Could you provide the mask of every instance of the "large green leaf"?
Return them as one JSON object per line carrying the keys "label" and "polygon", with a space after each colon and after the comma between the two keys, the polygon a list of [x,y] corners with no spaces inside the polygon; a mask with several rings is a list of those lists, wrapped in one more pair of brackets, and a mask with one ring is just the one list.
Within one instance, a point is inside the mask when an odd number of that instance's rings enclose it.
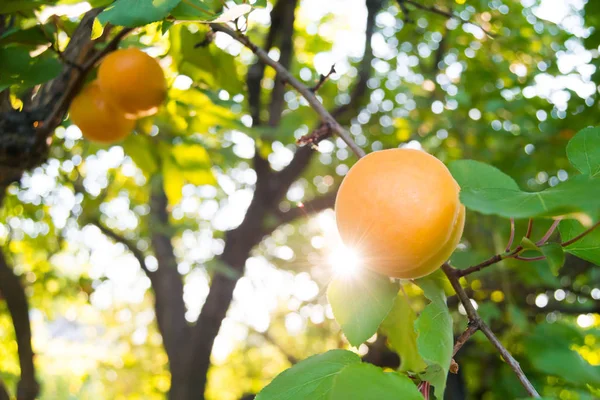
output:
{"label": "large green leaf", "polygon": [[600,366],[592,366],[587,362],[575,351],[571,349],[573,339],[572,335],[578,333],[557,324],[542,323],[536,327],[533,333],[526,339],[525,343],[526,353],[532,363],[534,368],[545,374],[556,375],[569,382],[584,387],[588,385],[592,386],[596,388],[600,388]]}
{"label": "large green leaf", "polygon": [[565,256],[563,248],[559,243],[548,243],[540,248],[542,253],[546,258],[553,274],[557,276],[560,269],[563,265],[565,261]]}
{"label": "large green leaf", "polygon": [[330,303],[336,320],[350,343],[354,346],[358,346],[374,334],[393,306],[399,287],[388,278],[363,269],[360,274],[349,277],[338,276],[329,284],[327,296]]}
{"label": "large green leaf", "polygon": [[[593,263],[600,266],[600,228],[596,228],[596,229],[577,241],[564,248],[566,252]],[[577,236],[585,230],[581,223],[575,220],[562,220],[559,226],[559,229],[563,242],[567,241]]]}
{"label": "large green leaf", "polygon": [[362,362],[357,354],[348,351],[336,349],[327,352],[323,354],[312,356],[298,363],[291,368],[281,373],[267,386],[256,396],[256,400],[303,400],[307,399],[316,400],[324,400],[329,398],[336,377],[346,366]]}
{"label": "large green leaf", "polygon": [[459,184],[462,190],[467,189],[477,189],[502,188],[512,190],[520,190],[517,184],[512,178],[493,166],[473,160],[459,160],[449,164],[448,168],[453,176]]}
{"label": "large green leaf", "polygon": [[586,128],[578,132],[569,142],[566,149],[569,160],[573,166],[577,168],[582,174],[593,176],[600,174],[600,128],[596,127],[592,128]]}
{"label": "large green leaf", "polygon": [[280,374],[256,396],[256,400],[345,400],[349,399],[372,400],[394,400],[398,399],[413,400],[423,399],[414,383],[408,377],[395,373],[386,373],[380,368],[370,364],[362,363],[356,354],[345,350],[336,349],[325,353],[307,358]]}
{"label": "large green leaf", "polygon": [[404,375],[392,372],[386,373],[382,369],[370,364],[364,363],[359,364],[353,364],[344,368],[336,378],[331,394],[329,398],[333,400],[346,400],[350,399],[371,400],[422,400],[423,397],[411,379]]}
{"label": "large green leaf", "polygon": [[453,328],[451,315],[446,304],[445,284],[441,270],[431,275],[417,280],[416,282],[422,289],[426,297],[431,301],[422,312],[415,323],[415,329],[418,335],[417,340],[417,346],[420,354],[428,365],[425,378],[435,387],[435,397],[442,400],[445,389],[447,376],[452,358],[453,344]]}
{"label": "large green leaf", "polygon": [[460,197],[463,204],[470,209],[486,214],[493,214],[505,217],[524,218],[543,216],[555,216],[575,212],[584,212],[592,214],[600,207],[600,179],[587,176],[575,176],[564,182],[540,192],[525,192],[516,187],[512,178],[487,164],[470,160],[463,160],[450,163],[450,169],[461,188]]}
{"label": "large green leaf", "polygon": [[400,356],[401,365],[399,370],[404,371],[419,372],[425,370],[426,364],[420,355],[417,348],[417,334],[415,330],[415,324],[416,316],[409,303],[407,296],[404,292],[400,292],[396,297],[393,308],[381,325],[382,332],[386,335],[390,345],[395,352]]}
{"label": "large green leaf", "polygon": [[8,47],[0,50],[0,87],[0,91],[15,85],[25,88],[46,82],[56,77],[61,71],[62,65],[53,53],[47,51],[33,58],[29,54],[28,48],[20,47]]}
{"label": "large green leaf", "polygon": [[116,2],[104,10],[98,17],[103,24],[109,23],[122,26],[131,27],[137,27],[161,20],[168,16],[171,10],[177,6],[181,0],[117,0]]}

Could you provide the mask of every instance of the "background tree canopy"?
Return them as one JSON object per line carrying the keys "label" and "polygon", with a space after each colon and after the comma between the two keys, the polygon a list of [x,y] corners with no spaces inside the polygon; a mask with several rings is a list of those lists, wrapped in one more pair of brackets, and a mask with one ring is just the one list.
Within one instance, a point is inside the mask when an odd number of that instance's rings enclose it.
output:
{"label": "background tree canopy", "polygon": [[[580,130],[598,123],[600,3],[592,0],[328,0],[166,0],[159,2],[147,0],[3,0],[0,4],[0,306],[0,399],[250,399],[273,381],[257,398],[377,398],[422,398],[420,393],[447,399],[510,399],[531,397],[481,326],[489,327],[543,398],[592,399],[600,395],[600,230],[569,243],[599,219],[600,134],[598,129]],[[464,237],[451,259],[450,283],[441,272],[425,281],[402,281],[403,290],[377,277],[362,286],[328,287],[354,261],[339,239],[332,208],[340,182],[357,159],[348,143],[337,135],[342,129],[363,152],[400,147],[423,149],[445,162],[463,189],[461,199],[468,209]],[[137,46],[160,62],[168,81],[167,99],[157,114],[137,120],[135,131],[118,145],[102,146],[85,140],[66,112],[75,94],[96,75],[96,65],[109,51]],[[308,374],[336,375],[336,384],[318,381],[328,395],[302,383]],[[373,288],[389,302],[378,308],[364,293]],[[470,340],[460,342],[475,312],[481,320],[467,330]],[[508,238],[520,251],[506,258]],[[269,58],[283,69],[278,72],[265,62]],[[298,93],[294,76],[309,94]],[[456,339],[462,347],[451,362]],[[549,217],[573,215],[559,223]],[[364,385],[376,381],[379,393]],[[489,268],[476,265],[490,258]]]}

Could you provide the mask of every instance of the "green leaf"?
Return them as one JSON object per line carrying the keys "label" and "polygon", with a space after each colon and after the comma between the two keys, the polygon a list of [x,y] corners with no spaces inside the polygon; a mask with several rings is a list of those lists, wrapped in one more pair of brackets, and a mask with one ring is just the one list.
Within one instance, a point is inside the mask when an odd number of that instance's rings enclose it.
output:
{"label": "green leaf", "polygon": [[600,388],[600,366],[592,366],[587,362],[575,351],[570,349],[573,343],[573,330],[556,323],[555,324],[543,323],[535,328],[533,333],[525,340],[526,353],[535,369],[545,374],[556,375],[569,382],[585,388],[587,384],[596,388]]}
{"label": "green leaf", "polygon": [[521,191],[513,179],[499,170],[487,164],[471,160],[461,160],[450,163],[449,169],[461,187],[460,199],[463,204],[470,209],[486,214],[493,214],[508,218],[526,218],[540,216],[555,216],[575,212],[595,213],[600,206],[600,180],[589,176],[575,176],[564,182],[540,192],[533,193]]}
{"label": "green leaf", "polygon": [[[600,266],[600,229],[596,227],[596,229],[577,241],[564,248],[565,251],[578,257]],[[559,229],[563,242],[567,241],[572,239],[586,230],[581,223],[575,220],[562,220],[559,225]]]}
{"label": "green leaf", "polygon": [[40,7],[44,5],[52,4],[52,1],[45,1],[39,0],[35,1],[31,0],[3,0],[0,4],[0,14],[7,14],[26,11],[32,10]]}
{"label": "green leaf", "polygon": [[337,277],[329,284],[327,295],[336,320],[350,343],[354,346],[358,346],[376,333],[377,329],[392,308],[398,291],[398,286],[388,278],[364,269],[360,274],[350,277]]}
{"label": "green leaf", "polygon": [[569,142],[566,148],[568,158],[572,165],[576,168],[583,174],[594,176],[600,174],[600,127],[595,127],[593,128],[586,128],[579,131]]}
{"label": "green leaf", "polygon": [[168,153],[162,160],[163,187],[170,206],[176,205],[182,199],[182,189],[185,183],[185,177],[171,156]]}
{"label": "green leaf", "polygon": [[[56,32],[56,26],[52,23],[47,23],[43,25],[37,25],[27,29],[20,29],[17,27],[6,30],[0,37],[0,44],[16,43],[28,45],[33,45],[48,44],[49,42],[48,37],[52,37]],[[45,30],[46,36],[44,33]]]}
{"label": "green leaf", "polygon": [[381,330],[387,337],[390,346],[400,357],[401,364],[399,370],[403,372],[406,371],[416,372],[423,371],[427,365],[419,354],[417,347],[417,335],[414,328],[416,316],[409,303],[405,293],[399,292],[396,298],[392,309],[381,325]]}
{"label": "green leaf", "polygon": [[303,400],[307,399],[316,400],[330,399],[330,394],[336,377],[346,366],[361,363],[359,356],[349,351],[337,349],[318,355],[312,356],[298,363],[291,368],[281,373],[267,386],[256,396],[256,400]]}
{"label": "green leaf", "polygon": [[574,176],[567,181],[543,191],[534,193],[502,188],[470,188],[462,189],[460,194],[461,202],[470,209],[489,215],[497,215],[507,218],[526,218],[544,216],[558,216],[582,211],[592,216],[600,206],[600,180],[586,176]]}
{"label": "green leaf", "polygon": [[540,251],[539,247],[529,238],[525,237],[524,236],[521,240],[521,245],[525,250],[529,250]]}
{"label": "green leaf", "polygon": [[562,246],[558,243],[548,243],[540,248],[542,253],[546,258],[553,274],[557,276],[560,269],[564,265],[565,259],[565,254]]}
{"label": "green leaf", "polygon": [[158,169],[157,156],[154,150],[153,145],[145,135],[133,134],[128,136],[122,144],[125,152],[144,173],[148,177],[152,176]]}
{"label": "green leaf", "polygon": [[382,369],[370,364],[363,363],[346,366],[336,378],[331,394],[328,398],[334,400],[358,399],[363,400],[422,400],[423,397],[411,379],[404,375],[392,372],[386,373]]}
{"label": "green leaf", "polygon": [[122,26],[131,27],[137,27],[161,20],[168,16],[171,10],[177,6],[181,0],[117,0],[114,4],[106,8],[97,18],[104,24],[109,23]]}
{"label": "green leaf", "polygon": [[480,162],[472,160],[460,160],[450,163],[448,167],[451,173],[462,189],[479,189],[502,188],[512,190],[520,190],[517,184],[512,178],[493,166]]}
{"label": "green leaf", "polygon": [[238,76],[234,57],[216,46],[206,46],[196,47],[196,45],[204,40],[208,31],[208,27],[201,27],[199,31],[196,25],[193,33],[190,28],[184,24],[180,24],[172,27],[169,35],[171,43],[169,54],[173,57],[175,64],[179,66],[179,72],[192,78],[197,83],[202,81],[214,89],[223,89],[231,93],[238,93],[242,88],[241,82]]}
{"label": "green leaf", "polygon": [[436,273],[420,279],[416,282],[424,292],[425,296],[431,301],[425,308],[415,323],[415,329],[418,335],[417,340],[417,346],[420,354],[428,365],[427,380],[435,387],[435,397],[442,400],[445,389],[446,380],[452,358],[453,344],[453,337],[452,318],[446,304],[446,297],[444,289],[444,281]]}
{"label": "green leaf", "polygon": [[213,1],[187,0],[189,1],[181,2],[172,10],[171,14],[178,20],[201,21],[208,21],[214,18],[218,15],[217,11],[220,5]]}
{"label": "green leaf", "polygon": [[195,185],[212,185],[216,184],[216,179],[211,171],[212,165],[209,155],[205,148],[198,144],[179,144],[172,147],[171,152],[176,163],[186,180]]}
{"label": "green leaf", "polygon": [[46,82],[58,76],[63,67],[54,54],[49,51],[44,52],[34,58],[30,57],[29,52],[26,48],[20,47],[9,47],[0,50],[0,83],[0,91],[15,85],[25,88]]}

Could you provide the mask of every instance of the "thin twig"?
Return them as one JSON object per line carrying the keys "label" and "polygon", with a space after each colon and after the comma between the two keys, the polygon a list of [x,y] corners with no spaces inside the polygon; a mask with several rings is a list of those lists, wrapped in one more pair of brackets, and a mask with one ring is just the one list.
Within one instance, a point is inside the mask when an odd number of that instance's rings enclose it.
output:
{"label": "thin twig", "polygon": [[457,339],[454,346],[453,351],[453,358],[471,336],[476,333],[479,329],[479,324],[474,321],[470,321],[467,328]]}
{"label": "thin twig", "polygon": [[528,225],[525,237],[528,238],[530,238],[532,232],[533,226],[533,220],[531,217],[528,221]]}
{"label": "thin twig", "polygon": [[512,247],[515,235],[515,220],[514,218],[510,218],[510,235],[509,240],[505,249],[506,252],[509,252]]}
{"label": "thin twig", "polygon": [[459,281],[458,271],[452,267],[446,262],[442,267],[442,269],[448,278],[466,312],[469,319],[470,323],[476,325],[485,335],[498,351],[514,372],[525,389],[531,397],[538,398],[541,397],[521,369],[519,364],[510,353],[500,342],[491,330],[485,323],[478,314],[466,292],[462,287]]}
{"label": "thin twig", "polygon": [[456,273],[458,277],[462,277],[478,271],[484,268],[495,264],[503,260],[503,259],[507,257],[501,254],[497,254],[478,264],[462,270],[457,270]]}
{"label": "thin twig", "polygon": [[332,74],[336,73],[335,66],[336,65],[332,65],[329,72],[325,75],[321,74],[319,80],[316,85],[309,89],[314,93],[316,93],[324,84],[330,77]]}
{"label": "thin twig", "polygon": [[351,137],[349,132],[343,128],[331,114],[327,110],[311,90],[302,83],[285,68],[276,61],[271,58],[267,53],[252,42],[244,35],[223,24],[211,24],[213,30],[224,33],[235,39],[248,48],[263,62],[276,70],[279,76],[287,82],[299,92],[319,115],[324,122],[330,124],[332,128],[338,135],[359,158],[366,155],[363,149],[356,144]]}
{"label": "thin twig", "polygon": [[533,261],[537,261],[546,259],[546,256],[541,256],[529,257],[525,257],[518,255],[512,257],[517,260],[529,262]]}
{"label": "thin twig", "polygon": [[502,344],[488,326],[482,322],[480,329],[501,355],[504,360],[511,368],[527,392],[532,397],[537,398],[541,397],[535,388],[528,379],[522,370],[519,363]]}
{"label": "thin twig", "polygon": [[552,224],[548,230],[540,240],[536,242],[536,246],[540,246],[546,243],[550,237],[554,232],[558,226],[561,220],[562,219],[558,218]]}
{"label": "thin twig", "polygon": [[440,9],[435,6],[427,6],[419,3],[413,0],[398,0],[399,4],[405,15],[407,15],[406,11],[405,3],[412,5],[416,8],[449,18],[459,20],[463,24],[470,24],[479,28],[487,35],[491,38],[495,38],[496,34],[493,33],[481,26],[481,25],[466,19],[464,19],[460,16],[454,13]]}
{"label": "thin twig", "polygon": [[576,242],[584,237],[590,233],[594,230],[599,226],[600,226],[600,221],[599,221],[593,225],[588,229],[580,234],[569,240],[561,244],[562,247],[566,247]]}

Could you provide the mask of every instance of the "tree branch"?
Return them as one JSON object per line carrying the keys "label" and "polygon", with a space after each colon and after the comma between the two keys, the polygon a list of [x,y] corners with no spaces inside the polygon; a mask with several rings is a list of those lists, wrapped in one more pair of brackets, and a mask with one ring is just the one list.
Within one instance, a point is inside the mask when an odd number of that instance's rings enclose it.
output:
{"label": "tree branch", "polygon": [[334,207],[335,201],[337,194],[337,190],[333,190],[321,196],[313,198],[313,199],[303,203],[285,212],[279,212],[275,213],[278,225],[290,223],[299,218],[309,216]]}
{"label": "tree branch", "polygon": [[409,4],[413,6],[418,9],[432,13],[449,18],[456,19],[462,24],[470,24],[476,26],[482,30],[485,34],[492,38],[497,36],[478,24],[466,19],[464,19],[459,15],[452,12],[441,9],[435,6],[429,6],[421,4],[414,0],[398,0],[401,9],[408,17],[408,9],[406,8],[406,4]]}
{"label": "tree branch", "polygon": [[469,322],[467,329],[458,337],[455,343],[453,350],[453,358],[457,353],[473,334],[475,334],[479,329],[479,324]]}
{"label": "tree branch", "polygon": [[352,139],[349,132],[344,129],[326,109],[313,92],[296,78],[286,69],[280,64],[274,60],[263,50],[258,47],[253,43],[244,35],[225,25],[219,24],[211,24],[213,30],[224,33],[237,40],[252,51],[261,60],[267,65],[271,66],[280,76],[300,93],[317,113],[325,123],[331,124],[332,128],[357,156],[361,157],[365,155],[364,150],[357,145]]}
{"label": "tree branch", "polygon": [[8,264],[3,251],[0,251],[0,291],[5,299],[12,319],[18,348],[18,352],[21,374],[17,389],[17,400],[32,400],[36,398],[39,392],[39,385],[35,377],[34,354],[31,341],[32,336],[29,315],[29,307],[27,298],[22,284],[20,280]]}
{"label": "tree branch", "polygon": [[0,400],[10,400],[10,397],[6,388],[2,380],[0,378]]}
{"label": "tree branch", "polygon": [[[280,51],[279,62],[285,70],[289,70],[291,65],[293,50],[293,37],[295,14],[297,0],[287,0],[281,2],[284,8],[282,13],[281,28],[278,33],[280,40]],[[275,78],[275,83],[271,95],[271,102],[269,106],[269,126],[274,127],[279,125],[284,107],[285,77],[278,72]]]}
{"label": "tree branch", "polygon": [[145,257],[142,251],[138,249],[136,245],[126,239],[122,236],[116,232],[107,227],[97,219],[93,219],[88,222],[95,226],[106,236],[112,239],[114,242],[123,244],[132,254],[138,262],[141,268],[149,277],[153,273],[148,269],[145,261]]}
{"label": "tree branch", "polygon": [[184,379],[185,366],[182,361],[184,357],[183,352],[187,352],[186,346],[181,345],[189,340],[189,327],[185,317],[186,308],[183,298],[183,285],[182,278],[178,272],[176,260],[170,234],[165,233],[165,227],[169,227],[169,215],[167,211],[167,201],[162,184],[162,180],[156,180],[153,184],[150,202],[151,216],[153,220],[150,225],[151,241],[158,264],[158,269],[149,275],[155,295],[155,309],[158,327],[163,337],[164,345],[170,361],[173,385],[177,384],[179,379]]}
{"label": "tree branch", "polygon": [[528,379],[520,367],[519,363],[515,360],[509,352],[500,342],[491,330],[480,317],[472,304],[470,299],[461,285],[459,281],[458,271],[446,263],[441,267],[448,278],[467,314],[471,325],[477,326],[494,346],[514,372],[521,383],[529,395],[538,399],[540,396]]}

